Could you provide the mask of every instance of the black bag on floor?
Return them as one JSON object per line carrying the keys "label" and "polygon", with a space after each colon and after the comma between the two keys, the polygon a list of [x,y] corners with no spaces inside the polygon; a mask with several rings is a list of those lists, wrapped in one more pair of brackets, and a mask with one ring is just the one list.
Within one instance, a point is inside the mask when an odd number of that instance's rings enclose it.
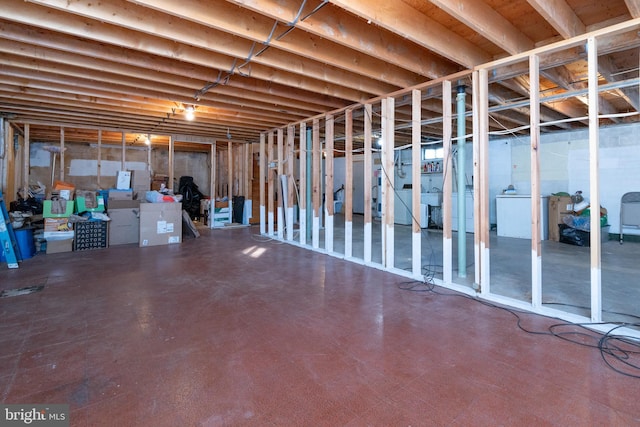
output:
{"label": "black bag on floor", "polygon": [[182,204],[183,210],[187,211],[191,219],[199,218],[200,214],[200,202],[204,195],[199,191],[198,187],[194,182],[192,176],[182,176],[179,181],[178,193],[182,195]]}

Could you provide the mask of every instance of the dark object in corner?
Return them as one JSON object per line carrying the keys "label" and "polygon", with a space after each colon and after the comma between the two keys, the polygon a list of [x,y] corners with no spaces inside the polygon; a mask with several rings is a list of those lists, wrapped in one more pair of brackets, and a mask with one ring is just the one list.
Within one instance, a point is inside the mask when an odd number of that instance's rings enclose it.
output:
{"label": "dark object in corner", "polygon": [[192,176],[181,176],[179,182],[178,193],[182,195],[182,207],[189,215],[191,219],[199,218],[200,212],[200,202],[204,195],[199,191],[198,187],[194,182]]}

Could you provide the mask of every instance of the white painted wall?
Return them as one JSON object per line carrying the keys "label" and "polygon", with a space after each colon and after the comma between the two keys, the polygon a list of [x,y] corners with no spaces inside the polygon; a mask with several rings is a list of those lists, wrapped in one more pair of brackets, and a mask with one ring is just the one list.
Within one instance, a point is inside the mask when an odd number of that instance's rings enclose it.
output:
{"label": "white painted wall", "polygon": [[[638,170],[640,163],[640,140],[636,137],[640,130],[640,124],[621,124],[600,128],[600,187],[601,205],[607,209],[611,233],[619,233],[620,199],[625,192],[640,191],[640,174]],[[588,129],[576,131],[542,134],[540,150],[541,192],[545,195],[562,191],[571,194],[581,190],[586,199],[590,199],[588,135]],[[506,158],[506,151],[511,147],[511,182],[521,194],[530,194],[530,161],[529,138],[510,138],[498,141],[493,141],[492,144],[500,143],[490,154]],[[506,176],[499,179],[492,168],[490,174],[491,182],[496,184],[496,190],[499,186],[498,182]],[[640,234],[631,230],[625,230],[625,234]]]}

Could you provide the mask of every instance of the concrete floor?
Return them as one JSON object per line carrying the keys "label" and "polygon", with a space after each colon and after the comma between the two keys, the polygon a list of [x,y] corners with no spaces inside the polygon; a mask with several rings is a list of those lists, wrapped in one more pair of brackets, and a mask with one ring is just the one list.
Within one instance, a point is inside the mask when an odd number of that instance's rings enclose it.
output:
{"label": "concrete floor", "polygon": [[[133,244],[83,252],[39,255],[23,262],[18,270],[0,269],[1,290],[43,284],[43,291],[0,299],[0,395],[3,403],[65,403],[71,406],[71,426],[351,426],[638,425],[640,417],[636,396],[640,393],[640,380],[619,374],[605,364],[599,351],[547,335],[529,334],[518,329],[513,314],[437,287],[437,293],[403,291],[403,277],[258,236],[258,227],[202,231],[202,236],[177,245],[139,248]],[[542,333],[558,320],[522,313],[523,326]]]}
{"label": "concrete floor", "polygon": [[[542,258],[543,304],[556,309],[590,318],[590,248],[545,240],[542,244]],[[640,286],[636,286],[640,270],[637,263],[640,258],[640,242],[627,241],[621,246],[617,240],[608,240],[602,244],[601,254],[602,272],[603,321],[636,323],[640,322]],[[525,239],[498,237],[493,230],[490,235],[491,270],[491,293],[526,302],[531,302],[531,240]],[[422,264],[425,274],[442,280],[442,232],[438,230],[422,229]],[[412,271],[412,244],[411,227],[396,224],[394,228],[395,242],[395,268]],[[473,233],[466,233],[467,248],[466,253],[467,266],[466,277],[458,277],[458,250],[457,233],[453,232],[453,282],[471,288],[474,281]],[[362,215],[353,215],[353,257],[362,259],[364,255],[363,241],[364,229]],[[344,215],[338,213],[334,218],[334,249],[336,253],[344,254]],[[372,262],[382,264],[380,220],[375,220],[372,227],[373,241]],[[322,230],[320,247],[324,248],[324,230]]]}

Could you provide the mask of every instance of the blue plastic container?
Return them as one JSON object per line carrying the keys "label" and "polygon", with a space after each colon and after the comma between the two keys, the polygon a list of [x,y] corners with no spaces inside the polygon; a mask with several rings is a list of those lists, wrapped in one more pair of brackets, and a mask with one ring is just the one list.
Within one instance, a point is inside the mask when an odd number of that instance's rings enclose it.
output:
{"label": "blue plastic container", "polygon": [[25,228],[23,229],[18,229],[14,231],[16,238],[21,257],[23,260],[31,258],[35,255],[36,251],[35,245],[33,237],[33,229],[29,228]]}

